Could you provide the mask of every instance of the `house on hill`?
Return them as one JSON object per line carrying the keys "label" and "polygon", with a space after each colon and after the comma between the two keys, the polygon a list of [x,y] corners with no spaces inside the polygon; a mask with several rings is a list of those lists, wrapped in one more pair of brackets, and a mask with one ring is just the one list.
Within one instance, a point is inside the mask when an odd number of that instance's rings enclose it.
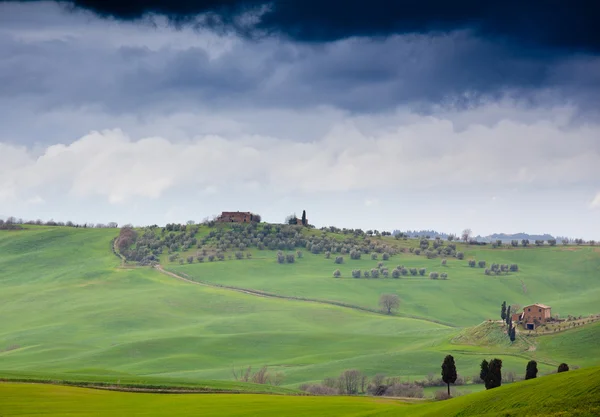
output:
{"label": "house on hill", "polygon": [[527,330],[534,330],[538,326],[546,322],[551,319],[551,307],[543,304],[536,303],[536,304],[529,305],[524,307],[519,319]]}
{"label": "house on hill", "polygon": [[217,217],[216,221],[222,223],[249,223],[255,221],[260,221],[260,216],[254,214],[249,212],[227,212],[223,211],[221,215]]}

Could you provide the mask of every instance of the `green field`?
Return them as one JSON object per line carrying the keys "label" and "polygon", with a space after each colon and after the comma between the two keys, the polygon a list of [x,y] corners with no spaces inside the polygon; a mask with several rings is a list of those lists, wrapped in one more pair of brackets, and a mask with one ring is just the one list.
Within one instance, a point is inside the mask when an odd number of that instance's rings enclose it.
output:
{"label": "green field", "polygon": [[[423,278],[349,279],[351,268],[372,268],[377,262],[369,260],[349,261],[340,266],[344,277],[335,280],[331,275],[337,265],[320,255],[306,254],[293,265],[277,265],[273,251],[254,251],[253,259],[186,265],[163,262],[164,267],[195,280],[349,305],[344,307],[323,303],[252,295],[226,289],[187,283],[148,267],[123,267],[110,248],[117,229],[81,229],[32,226],[20,231],[0,231],[0,377],[113,383],[260,392],[278,390],[272,387],[249,387],[233,384],[232,369],[252,365],[255,369],[264,365],[285,375],[284,388],[295,389],[302,383],[317,382],[326,377],[336,377],[342,370],[356,368],[370,376],[380,373],[411,381],[438,374],[443,357],[450,352],[455,356],[459,374],[468,377],[477,374],[481,359],[498,357],[504,360],[504,370],[523,374],[527,360],[537,358],[541,373],[548,373],[564,360],[571,365],[588,366],[600,364],[598,324],[526,341],[520,335],[518,343],[511,345],[498,329],[490,344],[456,340],[457,335],[489,318],[497,318],[501,301],[524,304],[535,301],[551,304],[559,315],[597,313],[600,286],[596,278],[600,269],[600,254],[592,248],[528,248],[473,251],[467,247],[465,261],[449,259],[447,267],[441,267],[439,259],[430,260],[410,254],[395,255],[387,264],[424,267],[449,274],[448,281]],[[521,272],[499,277],[488,277],[479,269],[466,267],[466,259],[473,257],[491,262],[518,262]],[[351,308],[351,305],[376,311],[379,294],[386,292],[398,293],[403,301],[398,314],[393,316]],[[532,343],[537,349],[526,350]]]}
{"label": "green field", "polygon": [[61,386],[26,384],[0,384],[0,415],[5,416],[81,416],[104,415],[150,416],[168,415],[189,416],[195,415],[209,416],[243,416],[250,415],[273,416],[289,415],[300,416],[369,416],[373,417],[396,416],[464,416],[596,416],[600,414],[600,367],[547,376],[441,402],[419,402],[407,403],[396,400],[355,397],[304,397],[240,394],[235,395],[227,394],[151,394],[125,393]]}
{"label": "green field", "polygon": [[[165,267],[177,272],[184,273],[193,279],[225,285],[259,290],[288,296],[337,301],[368,308],[376,309],[380,293],[394,293],[399,295],[403,302],[399,313],[443,322],[453,326],[471,326],[491,318],[499,318],[499,305],[503,301],[525,305],[537,302],[551,305],[553,314],[578,316],[598,313],[598,301],[600,297],[600,286],[596,278],[600,273],[600,253],[594,248],[532,247],[515,249],[466,249],[465,260],[448,259],[447,266],[442,266],[439,258],[429,260],[409,253],[396,255],[384,264],[391,270],[398,265],[427,269],[427,274],[432,271],[448,273],[448,281],[432,280],[426,277],[403,277],[399,279],[356,279],[351,276],[352,269],[369,270],[376,267],[380,260],[374,261],[365,256],[358,260],[352,260],[346,255],[344,264],[338,265],[321,255],[306,254],[294,264],[277,264],[273,251],[255,251],[253,260],[239,260],[188,264],[164,263]],[[469,268],[467,259],[485,260],[489,263],[517,263],[521,271],[505,276],[485,276],[482,268]],[[337,267],[342,273],[342,278],[334,279],[332,274]]]}

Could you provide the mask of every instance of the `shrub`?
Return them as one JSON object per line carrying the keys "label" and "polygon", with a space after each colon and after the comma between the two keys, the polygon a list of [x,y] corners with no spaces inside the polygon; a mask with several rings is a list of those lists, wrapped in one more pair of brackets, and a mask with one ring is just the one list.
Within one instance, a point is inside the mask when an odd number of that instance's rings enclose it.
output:
{"label": "shrub", "polygon": [[518,265],[516,264],[511,264],[509,269],[510,269],[511,272],[518,272],[519,268],[518,270]]}
{"label": "shrub", "polygon": [[326,259],[330,259],[331,255],[331,253],[332,252],[329,251],[325,252],[325,257]]}
{"label": "shrub", "polygon": [[390,257],[390,255],[386,252],[385,251],[382,255],[382,259],[385,261],[388,261]]}
{"label": "shrub", "polygon": [[410,274],[414,276],[418,275],[418,271],[417,268],[410,268],[409,270]]}
{"label": "shrub", "polygon": [[418,248],[414,250],[414,254],[419,255],[420,255],[421,251],[422,250]]}
{"label": "shrub", "polygon": [[356,269],[352,271],[352,277],[355,278],[361,278],[361,271],[360,269]]}
{"label": "shrub", "polygon": [[419,270],[419,274],[420,276],[424,276],[426,272],[426,268],[420,268]]}
{"label": "shrub", "polygon": [[482,260],[478,261],[478,264],[479,268],[485,268],[486,266],[486,262],[485,260]]}
{"label": "shrub", "polygon": [[278,263],[282,264],[285,263],[285,257],[282,252],[278,252],[277,255],[277,259]]}
{"label": "shrub", "polygon": [[339,278],[341,275],[341,273],[339,269],[336,269],[333,274],[333,275],[335,278]]}
{"label": "shrub", "polygon": [[326,396],[339,395],[339,391],[337,388],[331,387],[326,386],[318,384],[303,384],[298,388],[303,391],[308,393],[312,395],[321,395]]}
{"label": "shrub", "polygon": [[204,261],[204,256],[200,255],[197,255],[196,258],[199,263],[205,262]]}
{"label": "shrub", "polygon": [[476,265],[476,261],[474,260],[469,260],[468,263],[470,267],[475,267]]}
{"label": "shrub", "polygon": [[344,262],[344,258],[342,256],[338,256],[336,257],[334,262],[337,264],[342,264]]}
{"label": "shrub", "polygon": [[372,268],[374,269],[371,269],[370,273],[372,278],[378,278],[379,276],[379,270],[376,268]]}
{"label": "shrub", "polygon": [[447,265],[447,261],[444,257],[444,259],[442,259],[441,264],[442,266],[446,266]]}
{"label": "shrub", "polygon": [[450,399],[451,397],[446,390],[439,390],[435,392],[434,396],[435,400],[441,401]]}
{"label": "shrub", "polygon": [[234,253],[236,254],[235,255],[236,259],[240,260],[244,258],[244,256],[243,252],[239,251],[238,251]]}
{"label": "shrub", "polygon": [[440,277],[442,280],[446,280],[448,278],[448,274],[446,273],[442,273],[441,272]]}
{"label": "shrub", "polygon": [[287,263],[294,263],[295,261],[295,255],[291,253],[286,255],[286,259]]}
{"label": "shrub", "polygon": [[385,269],[385,268],[381,270],[381,273],[384,278],[388,278],[389,277],[389,273],[388,269]]}
{"label": "shrub", "polygon": [[378,257],[377,253],[372,253],[371,255],[371,259],[373,260],[377,260],[378,258]]}
{"label": "shrub", "polygon": [[429,274],[429,278],[432,279],[438,279],[439,277],[439,273],[437,272],[432,272]]}
{"label": "shrub", "polygon": [[456,258],[460,260],[463,260],[464,258],[464,253],[462,252],[456,252]]}
{"label": "shrub", "polygon": [[210,254],[208,257],[209,261],[212,262],[215,260],[215,256],[214,254]]}
{"label": "shrub", "polygon": [[192,256],[188,256],[187,259],[187,263],[189,264],[193,263],[194,259],[194,257]]}
{"label": "shrub", "polygon": [[384,396],[397,397],[420,398],[425,397],[423,388],[413,383],[394,383],[386,388]]}
{"label": "shrub", "polygon": [[400,277],[400,272],[396,267],[392,272],[392,277],[397,279],[398,278]]}
{"label": "shrub", "polygon": [[405,267],[401,267],[400,270],[401,275],[405,276],[408,275],[408,271]]}
{"label": "shrub", "polygon": [[298,250],[296,253],[297,258],[299,259],[303,258],[303,252]]}
{"label": "shrub", "polygon": [[350,258],[354,260],[359,260],[361,258],[361,254],[362,254],[360,250],[353,250],[351,251],[350,252]]}
{"label": "shrub", "polygon": [[491,275],[491,270],[488,268],[486,268],[484,272],[486,276],[487,275]]}
{"label": "shrub", "polygon": [[370,274],[369,271],[364,271],[363,275],[365,279],[366,278],[370,278]]}

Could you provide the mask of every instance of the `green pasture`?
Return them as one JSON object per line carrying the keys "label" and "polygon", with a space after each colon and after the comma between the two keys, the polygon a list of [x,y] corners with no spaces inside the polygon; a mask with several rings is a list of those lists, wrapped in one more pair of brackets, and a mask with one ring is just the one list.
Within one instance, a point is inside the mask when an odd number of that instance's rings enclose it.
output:
{"label": "green pasture", "polygon": [[369,416],[373,417],[402,416],[422,417],[429,416],[541,416],[597,416],[600,412],[600,368],[596,367],[542,377],[440,402],[414,401],[409,403],[390,399],[355,397],[310,397],[239,394],[147,394],[114,392],[82,388],[46,385],[9,383],[0,385],[0,416],[92,416],[99,415],[148,416],[171,415],[185,416],[200,415],[207,417],[214,416],[245,416],[249,415],[272,416],[292,415],[297,416]]}
{"label": "green pasture", "polygon": [[[380,292],[396,292],[403,300],[399,315],[394,316],[320,303],[255,296],[234,291],[187,283],[149,268],[122,267],[120,259],[111,252],[111,241],[119,232],[115,229],[78,229],[59,227],[29,227],[20,231],[0,231],[0,377],[84,381],[161,386],[205,386],[220,389],[243,390],[239,386],[208,382],[212,380],[233,381],[232,370],[249,365],[256,369],[264,365],[285,375],[284,386],[289,388],[339,375],[342,370],[356,368],[370,376],[380,373],[412,381],[430,374],[439,375],[441,362],[448,352],[455,356],[459,374],[468,377],[477,374],[482,358],[500,357],[504,362],[504,369],[523,374],[528,359],[539,354],[541,372],[550,372],[562,360],[584,366],[597,365],[599,355],[594,355],[599,327],[586,327],[564,333],[539,338],[537,352],[500,342],[489,345],[463,344],[451,341],[465,328],[497,316],[501,301],[527,303],[527,299],[552,304],[560,314],[585,314],[592,311],[598,296],[597,272],[599,255],[589,248],[572,250],[531,248],[508,251],[484,250],[486,261],[509,262],[500,256],[516,258],[523,272],[501,277],[485,277],[480,269],[467,268],[466,261],[449,260],[446,268],[439,267],[439,261],[407,254],[394,256],[386,265],[426,266],[429,270],[448,271],[450,280],[408,279],[349,279],[350,269],[376,266],[376,260],[349,261],[339,267],[345,276],[338,280],[330,276],[337,266],[330,260],[308,253],[294,265],[277,265],[273,251],[255,251],[255,259],[187,265],[169,264],[165,267],[207,282],[257,289],[289,296],[335,301],[376,309]],[[579,347],[568,346],[568,334],[576,335]],[[522,294],[520,279],[526,281],[529,293]],[[520,258],[519,250],[528,253],[530,261]]]}
{"label": "green pasture", "polygon": [[[371,270],[382,260],[372,260],[364,254],[361,260],[352,260],[346,255],[342,265],[335,264],[333,259],[325,259],[324,255],[314,255],[304,251],[304,256],[293,264],[278,264],[274,251],[254,251],[253,259],[230,260],[189,264],[165,263],[166,268],[184,274],[195,280],[236,287],[258,290],[286,296],[341,302],[371,309],[378,309],[379,296],[383,293],[397,294],[403,302],[397,314],[438,321],[453,326],[473,326],[487,319],[499,319],[501,301],[525,305],[537,302],[551,305],[553,314],[566,315],[587,315],[597,313],[600,288],[597,278],[600,274],[600,253],[594,248],[559,247],[551,248],[528,247],[515,249],[466,249],[464,261],[449,258],[446,266],[441,266],[440,258],[429,260],[422,255],[397,254],[383,264],[391,270],[398,265],[427,269],[427,276],[392,278],[351,278],[352,269]],[[489,263],[518,263],[521,271],[499,276],[486,276],[483,269],[468,267],[468,259],[485,260]],[[448,280],[430,280],[428,274],[433,271],[448,273]],[[333,271],[339,268],[342,273],[342,278],[333,278]]]}

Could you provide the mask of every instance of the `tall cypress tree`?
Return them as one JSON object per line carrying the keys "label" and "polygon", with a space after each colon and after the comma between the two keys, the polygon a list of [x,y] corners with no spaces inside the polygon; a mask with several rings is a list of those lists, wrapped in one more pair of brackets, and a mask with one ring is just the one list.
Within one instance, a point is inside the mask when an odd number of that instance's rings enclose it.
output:
{"label": "tall cypress tree", "polygon": [[450,383],[454,383],[457,378],[457,373],[454,359],[452,355],[447,355],[444,360],[442,366],[442,380],[447,384],[448,390],[448,396],[450,396]]}
{"label": "tall cypress tree", "polygon": [[502,360],[494,358],[489,363],[489,368],[486,377],[484,381],[486,389],[490,389],[501,386],[502,379],[501,370],[502,364]]}
{"label": "tall cypress tree", "polygon": [[501,317],[503,321],[506,319],[506,302],[505,300],[502,304],[501,309]]}
{"label": "tall cypress tree", "polygon": [[538,371],[537,366],[537,362],[533,360],[532,360],[528,362],[526,369],[526,373],[525,378],[526,380],[536,378],[537,376]]}
{"label": "tall cypress tree", "polygon": [[302,225],[305,226],[306,226],[307,221],[306,218],[306,212],[307,211],[303,210],[302,217],[301,222],[302,220]]}
{"label": "tall cypress tree", "polygon": [[480,366],[480,379],[485,382],[489,369],[489,365],[488,361],[484,359],[481,363]]}
{"label": "tall cypress tree", "polygon": [[512,343],[513,342],[516,340],[516,330],[514,326],[513,327],[511,322],[511,326],[509,332],[509,337]]}
{"label": "tall cypress tree", "polygon": [[511,306],[509,305],[506,310],[506,324],[509,325],[512,318],[511,317]]}

